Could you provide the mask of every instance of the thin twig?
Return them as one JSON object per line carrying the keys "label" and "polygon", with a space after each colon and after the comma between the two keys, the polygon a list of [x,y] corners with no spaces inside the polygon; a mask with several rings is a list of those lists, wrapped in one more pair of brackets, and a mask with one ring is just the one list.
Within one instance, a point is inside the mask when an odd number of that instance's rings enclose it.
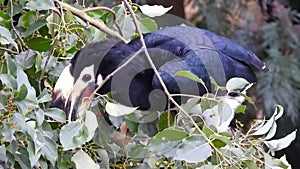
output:
{"label": "thin twig", "polygon": [[30,50],[27,50],[25,54],[24,60],[21,66],[23,70],[25,67],[25,65],[29,55]]}
{"label": "thin twig", "polygon": [[58,0],[52,0],[57,3],[62,7],[70,11],[77,16],[86,21],[92,24],[92,25],[96,27],[100,30],[107,34],[111,35],[111,36],[120,40],[126,43],[126,41],[121,35],[110,29],[103,23],[98,21],[95,19],[90,17],[82,10],[76,9],[78,8],[73,7],[70,5],[65,3]]}
{"label": "thin twig", "polygon": [[23,47],[27,49],[27,46],[21,37],[18,33],[15,27],[14,28],[13,20],[14,22],[13,17],[13,9],[14,11],[13,4],[13,0],[10,0],[10,6],[11,10],[10,8],[10,14],[11,26],[15,34],[21,43],[22,46],[21,49],[22,51],[22,47]]}
{"label": "thin twig", "polygon": [[44,78],[45,72],[46,74],[46,69],[50,60],[50,58],[54,51],[54,47],[52,47],[52,48],[48,55],[43,69],[42,70],[38,83],[39,85],[39,92],[41,92],[41,83]]}
{"label": "thin twig", "polygon": [[17,55],[19,53],[17,52],[3,47],[0,47],[0,51],[1,50],[5,51],[11,54]]}
{"label": "thin twig", "polygon": [[[123,1],[128,9],[130,13],[136,28],[138,33],[140,36],[140,40],[142,44],[141,50],[142,49],[144,51],[148,61],[156,75],[165,93],[170,101],[182,112],[188,117],[193,125],[206,140],[214,149],[217,153],[222,155],[222,152],[221,152],[217,149],[209,138],[207,138],[205,134],[199,127],[192,117],[175,101],[169,92],[167,88],[153,62],[148,52],[144,39],[142,32],[138,24],[137,19],[130,5],[127,0],[123,0]],[[226,161],[228,160],[226,159],[225,159]]]}
{"label": "thin twig", "polygon": [[89,8],[83,9],[84,12],[88,12],[96,10],[102,10],[110,12],[113,16],[113,20],[114,24],[116,27],[120,35],[123,36],[122,31],[119,24],[116,22],[117,16],[115,12],[115,11],[110,8],[106,7],[91,7],[93,8]]}

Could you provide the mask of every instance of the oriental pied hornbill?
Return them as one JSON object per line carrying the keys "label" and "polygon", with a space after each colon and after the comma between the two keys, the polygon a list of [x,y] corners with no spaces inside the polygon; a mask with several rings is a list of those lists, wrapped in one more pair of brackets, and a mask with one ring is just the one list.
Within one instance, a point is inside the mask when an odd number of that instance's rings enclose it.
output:
{"label": "oriental pied hornbill", "polygon": [[[171,94],[185,94],[202,95],[211,90],[211,84],[210,77],[214,78],[218,84],[223,85],[232,77],[240,77],[244,78],[250,82],[256,82],[256,76],[250,67],[254,67],[267,73],[268,67],[255,54],[246,48],[224,37],[215,34],[209,31],[192,27],[184,26],[169,27],[145,34],[144,37],[147,48],[152,59],[167,88]],[[93,90],[111,73],[137,52],[143,45],[138,37],[127,44],[110,39],[90,44],[85,47],[77,53],[71,61],[71,64],[64,69],[57,82],[53,92],[53,99],[52,106],[62,108],[73,120],[82,107],[83,103],[83,98],[90,95]],[[137,107],[142,110],[165,110],[168,102],[158,79],[146,58],[145,53],[141,52],[138,56],[134,57],[131,61],[102,86],[98,93],[103,94],[111,92],[113,99],[124,105]],[[207,87],[207,90],[200,84],[186,78],[174,75],[175,73],[182,70],[188,70],[202,79]],[[179,102],[183,98],[174,98]]]}

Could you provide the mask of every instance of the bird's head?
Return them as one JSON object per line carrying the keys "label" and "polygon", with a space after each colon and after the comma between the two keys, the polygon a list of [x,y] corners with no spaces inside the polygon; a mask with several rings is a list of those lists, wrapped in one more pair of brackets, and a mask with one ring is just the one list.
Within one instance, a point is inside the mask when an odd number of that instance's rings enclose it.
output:
{"label": "bird's head", "polygon": [[102,78],[100,74],[98,75],[96,81],[95,76],[94,66],[93,64],[84,68],[83,68],[78,77],[74,77],[72,73],[72,65],[68,66],[64,69],[56,83],[52,96],[52,107],[57,107],[65,111],[68,116],[68,120],[74,120],[79,118],[77,117],[82,117],[82,113],[87,109],[90,95],[93,93],[98,84],[102,82]]}
{"label": "bird's head", "polygon": [[58,79],[55,85],[52,95],[52,100],[51,107],[56,107],[61,109],[65,111],[69,121],[78,119],[78,117],[82,117],[82,113],[87,109],[88,105],[89,98],[99,84],[101,84],[103,79],[102,74],[98,72],[98,70],[103,59],[110,50],[117,42],[113,40],[105,40],[100,42],[90,44],[85,47],[80,51],[76,53],[74,57],[71,61],[71,64],[64,69]]}

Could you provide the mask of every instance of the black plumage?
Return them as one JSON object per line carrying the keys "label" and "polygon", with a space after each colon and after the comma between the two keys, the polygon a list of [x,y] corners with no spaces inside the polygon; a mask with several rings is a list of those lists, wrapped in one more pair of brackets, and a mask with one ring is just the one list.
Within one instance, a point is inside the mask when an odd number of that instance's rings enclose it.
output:
{"label": "black plumage", "polygon": [[[175,73],[182,70],[186,70],[190,71],[202,79],[205,83],[209,91],[211,91],[210,77],[213,77],[220,85],[224,85],[231,77],[240,77],[244,78],[250,82],[256,82],[256,77],[251,67],[255,67],[260,70],[267,72],[268,68],[255,54],[246,48],[224,37],[215,34],[209,31],[192,27],[183,26],[177,27],[169,27],[150,33],[144,35],[146,45],[152,59],[158,71],[171,94],[177,94],[182,93],[187,94],[202,95],[208,91],[201,85],[183,77],[175,76]],[[160,84],[143,52],[112,77],[100,90],[99,93],[104,94],[111,91],[113,98],[124,105],[138,107],[142,110],[162,110],[166,109],[167,101]],[[90,72],[95,79],[93,83],[99,85],[99,75],[104,78],[111,73],[142,47],[139,37],[126,44],[110,39],[90,44],[85,47],[79,52],[75,56],[71,61],[70,72],[74,79],[74,85],[81,76],[83,68],[93,65],[93,72]],[[65,109],[66,105],[59,107]],[[176,98],[179,103],[181,98]],[[71,89],[73,91],[78,89]]]}

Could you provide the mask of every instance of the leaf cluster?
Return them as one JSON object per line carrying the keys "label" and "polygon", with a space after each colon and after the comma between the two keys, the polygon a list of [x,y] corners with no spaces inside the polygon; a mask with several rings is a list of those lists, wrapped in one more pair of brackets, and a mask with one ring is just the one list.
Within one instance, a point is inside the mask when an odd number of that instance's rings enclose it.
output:
{"label": "leaf cluster", "polygon": [[292,122],[295,127],[298,124],[300,107],[299,106],[300,97],[299,82],[299,40],[300,34],[299,23],[299,11],[293,10],[299,6],[297,1],[284,1],[280,0],[266,1],[259,1],[251,0],[247,1],[233,0],[220,1],[216,0],[206,1],[200,2],[200,6],[198,16],[194,17],[193,22],[201,27],[209,29],[229,37],[233,37],[239,42],[253,50],[266,62],[271,71],[267,74],[262,73],[258,73],[257,95],[262,98],[263,105],[266,110],[266,115],[270,117],[274,105],[279,104],[286,108],[286,112],[285,119]]}
{"label": "leaf cluster", "polygon": [[[56,108],[48,108],[51,100],[51,90],[58,76],[71,57],[87,43],[100,40],[109,36],[68,10],[57,7],[53,1],[43,0],[35,0],[29,1],[21,0],[16,2],[10,1],[6,4],[0,0],[1,5],[7,5],[0,12],[0,45],[1,49],[0,68],[0,165],[4,168],[137,168],[248,168],[274,167],[288,168],[289,166],[284,157],[278,160],[269,154],[286,147],[294,139],[295,131],[281,139],[271,140],[276,130],[276,120],[283,114],[283,109],[279,105],[273,116],[268,120],[256,121],[248,133],[241,133],[238,129],[232,131],[228,130],[235,111],[244,112],[244,107],[232,107],[226,102],[233,99],[228,95],[224,96],[217,96],[217,91],[235,92],[249,84],[244,79],[234,78],[224,86],[218,86],[212,79],[216,92],[202,96],[193,96],[186,104],[182,105],[183,111],[175,110],[176,116],[171,112],[144,112],[115,103],[107,95],[99,97],[92,102],[90,109],[86,111],[86,115],[84,121],[67,122],[65,113],[61,110]],[[127,40],[137,37],[133,21],[122,3],[112,8],[112,12],[97,10],[91,10],[87,11],[88,16],[98,20],[106,25],[112,30],[119,33]],[[139,26],[143,33],[157,29],[156,23],[152,19],[142,16],[139,10],[133,6],[138,19]],[[203,83],[201,79],[197,78],[189,72],[179,72],[178,75]],[[125,135],[118,131],[125,120],[131,134]],[[97,113],[104,110],[109,114],[104,116]],[[249,97],[242,95],[242,97],[251,102]],[[78,8],[84,10],[80,5],[74,4]],[[268,148],[266,152],[264,145]]]}
{"label": "leaf cluster", "polygon": [[278,18],[276,21],[264,25],[260,30],[263,40],[261,47],[263,51],[266,55],[266,61],[272,71],[264,80],[261,80],[258,86],[259,95],[265,100],[264,104],[267,110],[270,110],[272,106],[275,102],[280,104],[286,107],[287,115],[294,125],[298,124],[299,116],[299,112],[300,108],[298,104],[300,100],[299,93],[300,95],[299,84],[300,80],[298,74],[300,73],[299,56],[299,45],[300,47],[299,38],[299,31],[293,23],[300,16],[298,12],[285,8],[282,12],[272,14]]}

